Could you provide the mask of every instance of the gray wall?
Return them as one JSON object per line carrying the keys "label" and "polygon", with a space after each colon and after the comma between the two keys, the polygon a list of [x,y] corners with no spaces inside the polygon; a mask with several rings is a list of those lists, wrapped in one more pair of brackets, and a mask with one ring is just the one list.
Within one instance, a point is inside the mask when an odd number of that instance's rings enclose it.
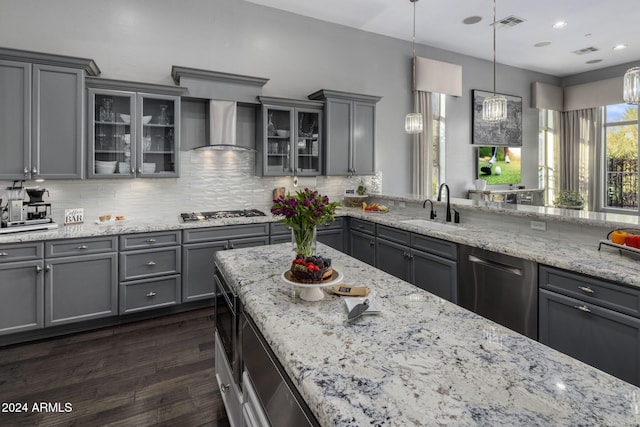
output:
{"label": "gray wall", "polygon": [[[170,69],[172,64],[271,78],[262,92],[266,95],[284,97],[303,98],[320,88],[348,91],[383,96],[378,108],[376,166],[382,175],[382,190],[387,193],[402,194],[411,192],[411,140],[403,131],[404,116],[411,107],[410,84],[410,43],[278,11],[237,0],[59,0],[53,1],[31,0],[5,1],[0,4],[0,43],[7,47],[93,58],[101,68],[103,77],[119,79],[170,84]],[[453,196],[464,196],[473,179],[474,167],[474,148],[470,145],[471,89],[492,90],[492,63],[425,46],[417,46],[418,55],[463,65],[463,96],[459,98],[447,97],[447,120],[446,181],[451,185]],[[537,110],[530,109],[530,83],[535,80],[560,85],[559,78],[499,65],[497,91],[522,97],[524,110],[523,182],[529,187],[537,186]]]}

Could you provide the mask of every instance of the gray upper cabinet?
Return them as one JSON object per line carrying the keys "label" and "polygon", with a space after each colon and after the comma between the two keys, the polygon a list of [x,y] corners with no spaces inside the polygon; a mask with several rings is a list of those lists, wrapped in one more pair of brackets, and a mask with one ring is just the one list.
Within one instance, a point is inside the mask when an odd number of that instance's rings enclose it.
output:
{"label": "gray upper cabinet", "polygon": [[316,176],[322,174],[322,125],[324,104],[322,102],[265,97],[259,97],[262,104],[258,128],[259,133],[257,146],[256,169],[258,175],[267,176],[287,176],[291,175],[308,176]]}
{"label": "gray upper cabinet", "polygon": [[0,91],[2,98],[0,105],[0,145],[4,149],[0,162],[0,179],[70,179],[83,177],[84,123],[83,119],[85,74],[96,75],[100,72],[93,60],[44,54],[0,48]]}
{"label": "gray upper cabinet", "polygon": [[382,97],[348,93],[324,89],[309,95],[310,100],[325,100],[325,125],[326,139],[325,143],[326,157],[326,175],[366,175],[375,173],[375,160],[374,156],[375,144],[375,111],[377,103]]}
{"label": "gray upper cabinet", "polygon": [[92,178],[175,177],[179,177],[180,131],[180,95],[185,89],[170,86],[154,85],[95,78],[88,78],[87,82],[88,92],[87,114],[88,120],[88,176]]}

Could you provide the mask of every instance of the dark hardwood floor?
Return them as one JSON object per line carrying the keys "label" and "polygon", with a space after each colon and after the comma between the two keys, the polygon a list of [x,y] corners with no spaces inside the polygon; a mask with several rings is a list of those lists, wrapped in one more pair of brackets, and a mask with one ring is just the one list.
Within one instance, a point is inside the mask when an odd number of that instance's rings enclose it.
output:
{"label": "dark hardwood floor", "polygon": [[[155,425],[178,426],[229,426],[215,376],[214,368],[213,307],[48,340],[0,348],[0,426],[148,426]],[[16,413],[16,407],[10,404],[27,405],[26,413]]]}

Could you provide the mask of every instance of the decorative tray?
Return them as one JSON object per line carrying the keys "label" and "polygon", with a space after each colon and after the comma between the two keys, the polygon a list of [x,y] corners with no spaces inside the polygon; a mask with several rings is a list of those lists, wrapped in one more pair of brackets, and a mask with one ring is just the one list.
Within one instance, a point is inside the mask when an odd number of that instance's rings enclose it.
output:
{"label": "decorative tray", "polygon": [[[611,235],[616,231],[622,231],[639,239],[640,239],[640,229],[634,228],[619,228],[608,232],[606,240],[600,240],[598,247],[599,252],[603,245],[618,249],[622,252],[624,252],[636,255],[640,255],[640,248],[637,248],[623,244],[615,243],[611,241]],[[640,244],[640,240],[638,243]]]}
{"label": "decorative tray", "polygon": [[322,287],[335,285],[341,282],[344,277],[342,272],[339,272],[334,269],[331,276],[325,280],[318,282],[299,282],[294,279],[291,274],[290,269],[283,272],[281,277],[286,283],[300,287]]}

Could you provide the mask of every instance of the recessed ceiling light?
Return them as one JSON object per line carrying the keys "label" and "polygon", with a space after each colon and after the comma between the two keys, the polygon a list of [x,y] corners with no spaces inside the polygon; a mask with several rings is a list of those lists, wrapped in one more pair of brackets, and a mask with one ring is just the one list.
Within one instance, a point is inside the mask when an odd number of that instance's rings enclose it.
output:
{"label": "recessed ceiling light", "polygon": [[537,47],[544,47],[549,45],[553,42],[549,41],[541,41],[536,43],[532,46]]}
{"label": "recessed ceiling light", "polygon": [[481,21],[482,19],[482,17],[478,16],[472,16],[465,18],[463,21],[464,24],[468,25],[475,24]]}
{"label": "recessed ceiling light", "polygon": [[565,21],[559,21],[554,24],[553,23],[553,28],[556,29],[560,29],[565,27],[569,24]]}
{"label": "recessed ceiling light", "polygon": [[593,59],[595,60],[591,60],[584,62],[587,64],[595,64],[603,61],[601,60],[603,59]]}
{"label": "recessed ceiling light", "polygon": [[623,44],[619,44],[615,46],[614,45],[613,50],[621,50],[627,48],[627,45]]}

